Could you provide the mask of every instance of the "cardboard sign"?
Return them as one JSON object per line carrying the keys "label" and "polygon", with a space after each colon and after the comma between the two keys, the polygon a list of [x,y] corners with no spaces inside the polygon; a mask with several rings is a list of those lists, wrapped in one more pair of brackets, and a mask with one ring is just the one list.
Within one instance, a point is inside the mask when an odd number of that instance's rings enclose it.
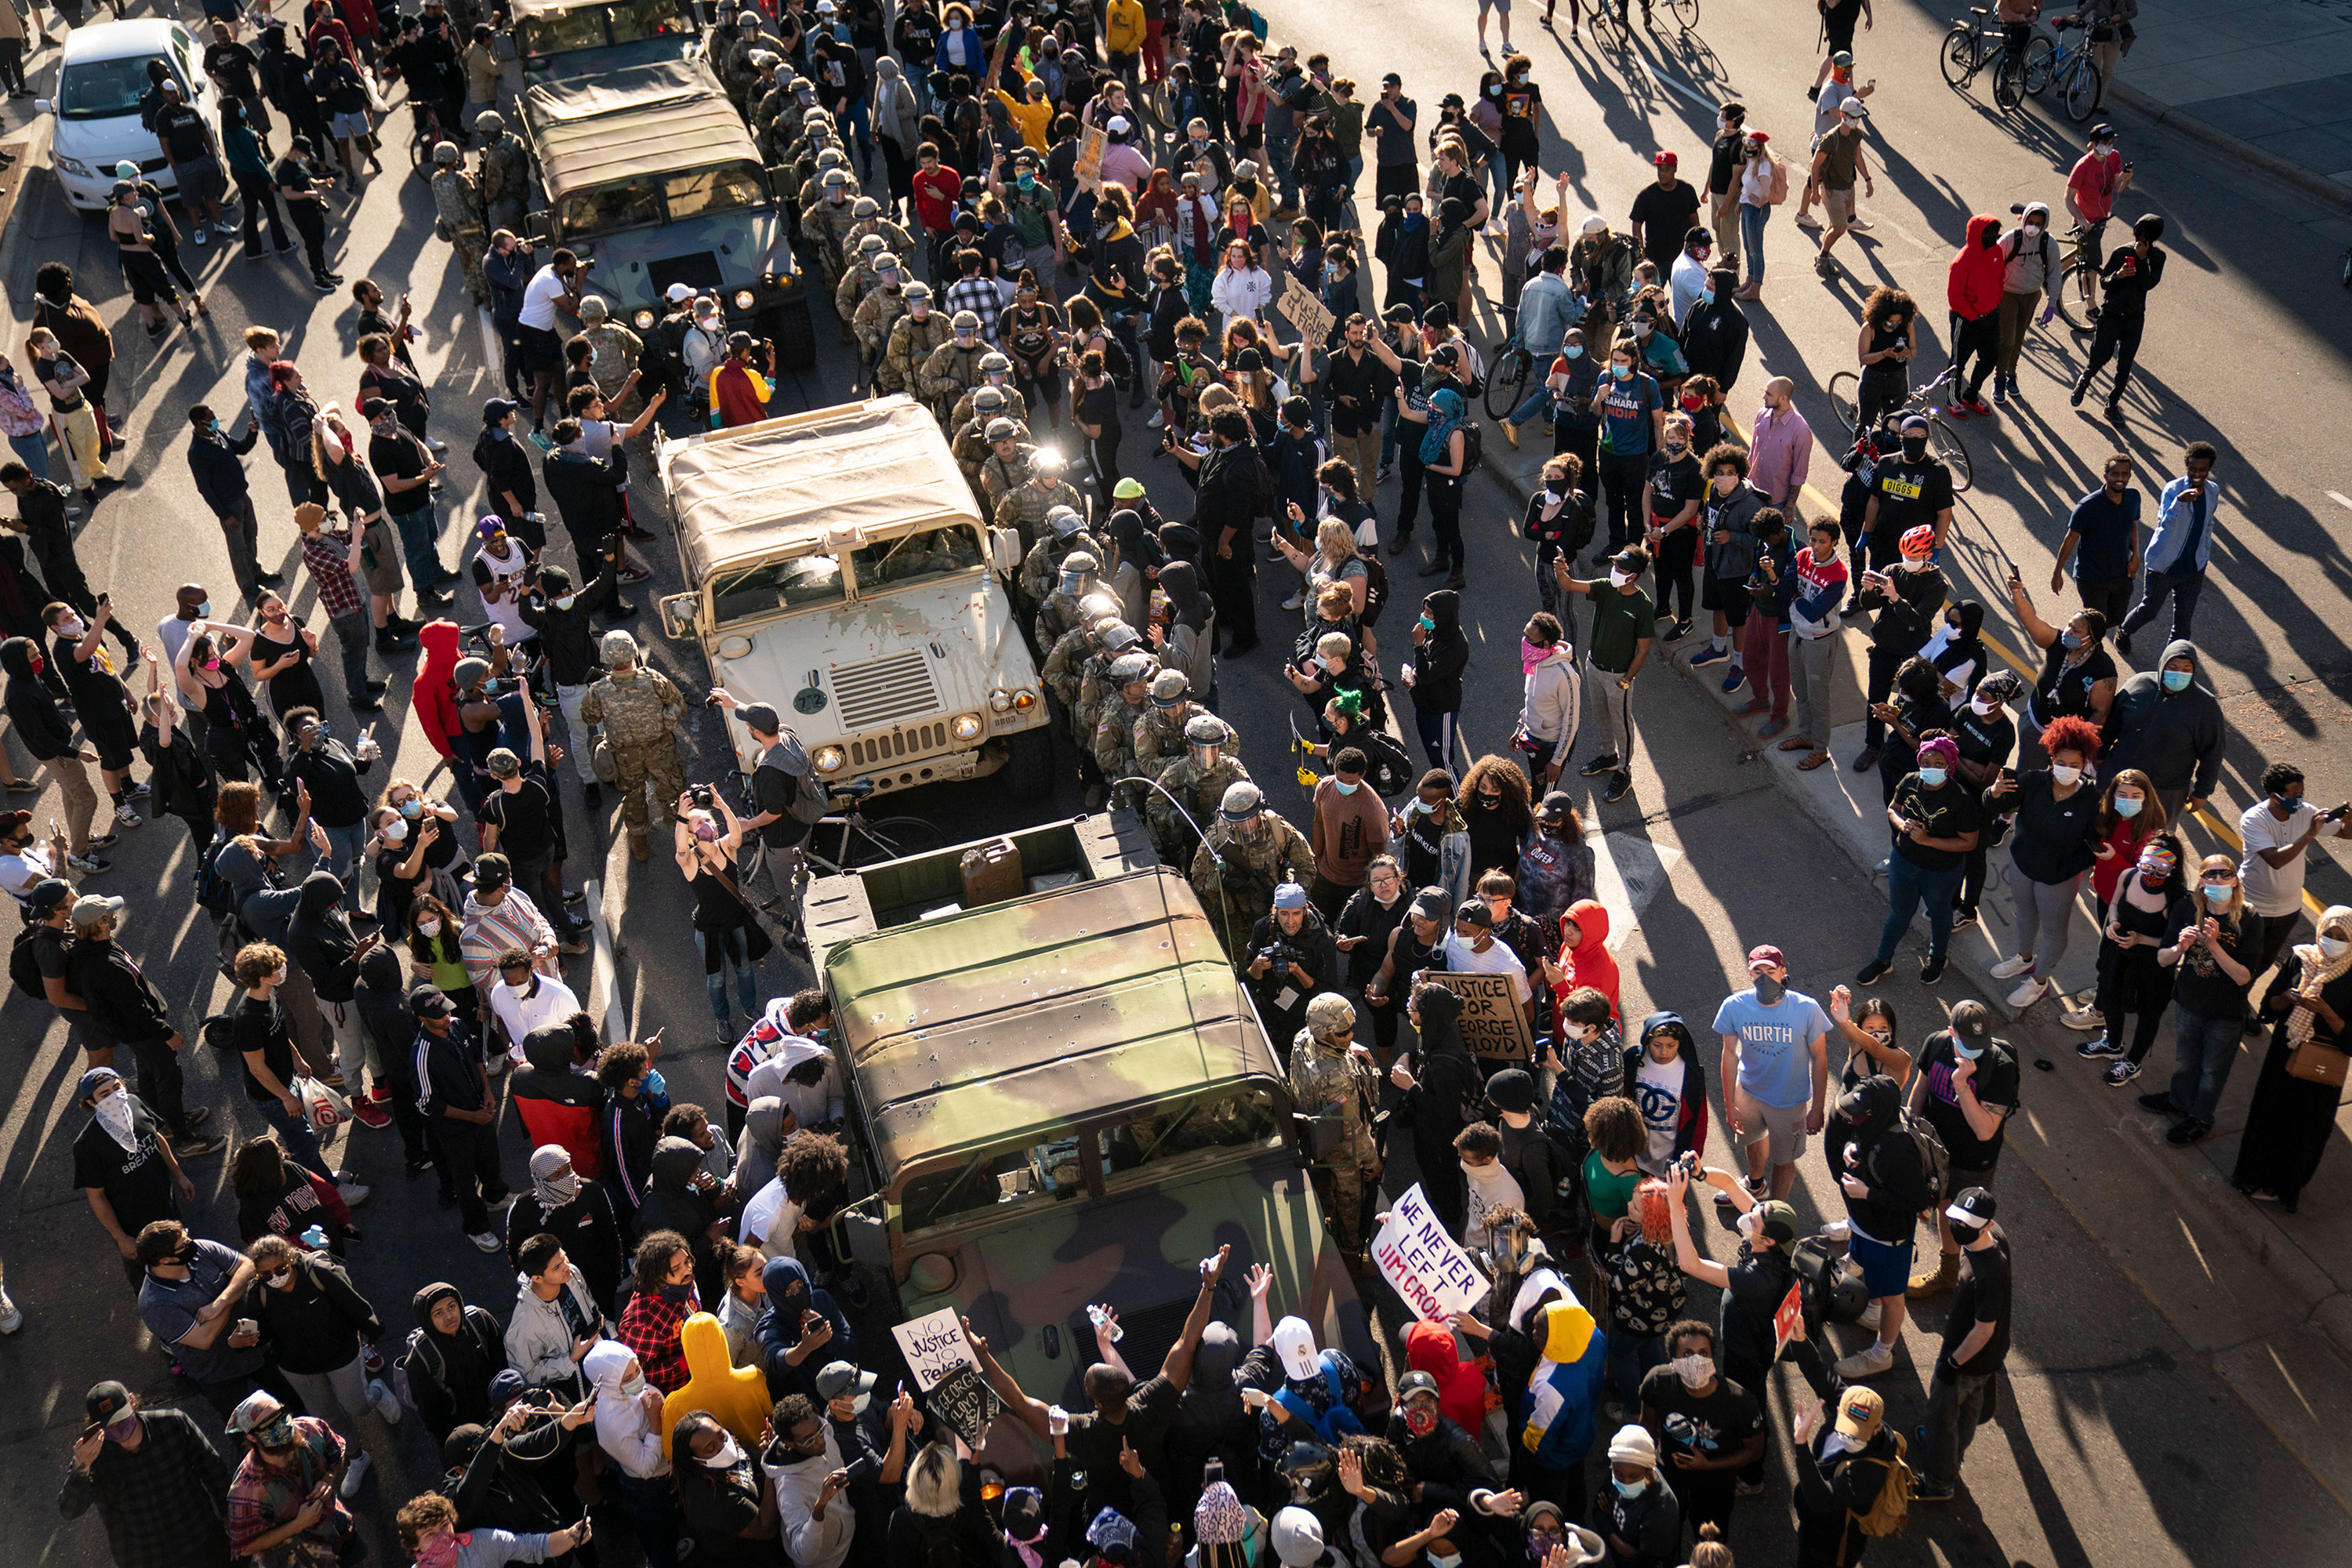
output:
{"label": "cardboard sign", "polygon": [[1789,1291],[1776,1310],[1773,1320],[1776,1337],[1775,1363],[1779,1360],[1790,1342],[1795,1328],[1801,1318],[1801,1285],[1793,1281]]}
{"label": "cardboard sign", "polygon": [[1074,166],[1074,176],[1082,188],[1091,194],[1098,194],[1102,184],[1101,168],[1107,140],[1106,132],[1098,127],[1089,127],[1085,132]]}
{"label": "cardboard sign", "polygon": [[1315,293],[1302,283],[1296,275],[1286,272],[1286,288],[1276,302],[1276,310],[1297,328],[1305,342],[1318,347],[1327,342],[1335,321],[1334,316]]}
{"label": "cardboard sign", "polygon": [[1001,1408],[1001,1403],[976,1367],[962,1364],[953,1369],[924,1396],[929,1414],[953,1429],[970,1449],[977,1451],[982,1447],[989,1426]]}
{"label": "cardboard sign", "polygon": [[1472,1258],[1452,1237],[1429,1205],[1421,1185],[1417,1183],[1398,1199],[1373,1241],[1372,1255],[1384,1278],[1423,1321],[1445,1321],[1457,1312],[1468,1310],[1485,1300],[1491,1287]]}
{"label": "cardboard sign", "polygon": [[957,1310],[950,1307],[894,1327],[892,1331],[921,1392],[929,1393],[942,1383],[958,1367],[969,1367],[977,1374],[978,1362],[964,1334]]}
{"label": "cardboard sign", "polygon": [[1507,973],[1423,971],[1417,973],[1414,981],[1427,980],[1443,984],[1463,999],[1463,1012],[1457,1023],[1469,1053],[1481,1059],[1518,1062],[1532,1058],[1534,1043],[1530,1024],[1517,996],[1512,975]]}

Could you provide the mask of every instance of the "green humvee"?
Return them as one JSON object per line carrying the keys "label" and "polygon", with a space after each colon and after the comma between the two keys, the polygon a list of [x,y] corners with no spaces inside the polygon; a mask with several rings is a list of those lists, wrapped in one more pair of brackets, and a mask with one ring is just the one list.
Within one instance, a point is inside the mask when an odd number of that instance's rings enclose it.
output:
{"label": "green humvee", "polygon": [[[1365,1309],[1325,1224],[1296,1139],[1286,1076],[1196,898],[1182,875],[1158,863],[1140,821],[1121,809],[812,881],[803,902],[813,963],[833,1000],[864,1183],[872,1188],[846,1226],[860,1259],[887,1273],[906,1319],[956,1306],[1031,1395],[1084,1409],[1079,1377],[1096,1357],[1087,1306],[1112,1305],[1125,1331],[1120,1352],[1139,1378],[1156,1370],[1196,1297],[1198,1261],[1232,1244],[1216,1315],[1247,1331],[1246,1267],[1262,1261],[1273,1270],[1272,1310],[1297,1313],[1367,1369],[1379,1366]],[[965,852],[1010,842],[1023,891],[966,907]]]}
{"label": "green humvee", "polygon": [[625,67],[690,58],[702,48],[702,29],[697,22],[691,0],[509,0],[514,42],[526,80],[602,73]]}
{"label": "green humvee", "polygon": [[775,341],[781,365],[804,370],[815,363],[809,302],[776,182],[789,176],[762,168],[757,145],[708,66],[696,58],[628,66],[593,76],[553,77],[533,82],[520,98],[520,132],[538,166],[549,205],[534,224],[548,239],[593,262],[589,286],[613,302],[615,316],[642,332],[655,325],[669,287],[679,282],[719,299],[730,327]]}

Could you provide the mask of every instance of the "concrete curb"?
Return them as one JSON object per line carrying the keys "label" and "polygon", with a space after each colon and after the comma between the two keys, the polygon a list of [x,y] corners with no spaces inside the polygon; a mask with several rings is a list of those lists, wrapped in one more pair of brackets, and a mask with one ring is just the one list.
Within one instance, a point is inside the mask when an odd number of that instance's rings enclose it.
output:
{"label": "concrete curb", "polygon": [[2171,129],[2224,156],[2244,163],[2322,202],[2352,215],[2352,186],[2308,169],[2204,121],[2188,110],[2160,103],[2119,79],[2109,85],[2109,97],[2157,125]]}

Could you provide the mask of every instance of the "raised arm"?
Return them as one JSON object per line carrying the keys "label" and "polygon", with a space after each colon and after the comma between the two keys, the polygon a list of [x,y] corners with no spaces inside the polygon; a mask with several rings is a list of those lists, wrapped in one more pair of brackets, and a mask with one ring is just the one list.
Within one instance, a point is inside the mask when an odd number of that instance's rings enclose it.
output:
{"label": "raised arm", "polygon": [[1175,1344],[1171,1348],[1162,1363],[1161,1373],[1180,1393],[1187,1387],[1196,1349],[1212,1316],[1214,1293],[1231,1253],[1230,1244],[1220,1247],[1214,1257],[1202,1262],[1200,1284],[1195,1301]]}

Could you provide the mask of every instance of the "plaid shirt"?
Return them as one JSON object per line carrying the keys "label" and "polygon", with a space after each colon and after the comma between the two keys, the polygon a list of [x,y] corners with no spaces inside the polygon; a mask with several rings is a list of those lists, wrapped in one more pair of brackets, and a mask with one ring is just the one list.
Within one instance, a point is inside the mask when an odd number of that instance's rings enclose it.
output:
{"label": "plaid shirt", "polygon": [[671,1301],[659,1288],[634,1289],[624,1310],[615,1337],[637,1357],[646,1381],[666,1394],[676,1392],[688,1382],[688,1371],[679,1335],[685,1321],[700,1309],[695,1289],[689,1285],[685,1302]]}
{"label": "plaid shirt", "polygon": [[298,1441],[297,1462],[281,1471],[264,1464],[257,1452],[247,1451],[228,1489],[228,1525],[231,1547],[238,1556],[250,1556],[256,1568],[332,1568],[341,1545],[353,1532],[353,1517],[331,1488],[327,1494],[328,1507],[318,1524],[262,1552],[254,1552],[250,1544],[295,1518],[310,1490],[334,1474],[344,1455],[344,1443],[323,1420],[307,1416],[292,1417]]}
{"label": "plaid shirt", "polygon": [[556,940],[554,931],[529,897],[510,885],[505,898],[493,907],[479,904],[473,894],[467,896],[462,916],[461,950],[469,980],[478,985],[496,979],[498,954],[512,947],[530,953],[541,943],[552,944]]}
{"label": "plaid shirt", "polygon": [[946,313],[951,318],[958,310],[972,310],[981,320],[981,340],[992,348],[998,347],[998,322],[1003,310],[1002,297],[995,283],[985,277],[961,278],[948,289],[945,302]]}
{"label": "plaid shirt", "polygon": [[211,1559],[207,1547],[219,1540],[229,1474],[218,1452],[190,1417],[176,1409],[141,1411],[145,1437],[136,1452],[108,1442],[85,1474],[69,1466],[58,1500],[64,1516],[76,1519],[96,1503],[117,1568],[184,1568]]}
{"label": "plaid shirt", "polygon": [[301,536],[301,556],[318,591],[320,604],[331,619],[360,612],[364,604],[347,564],[352,541],[350,531],[331,535],[322,530]]}

